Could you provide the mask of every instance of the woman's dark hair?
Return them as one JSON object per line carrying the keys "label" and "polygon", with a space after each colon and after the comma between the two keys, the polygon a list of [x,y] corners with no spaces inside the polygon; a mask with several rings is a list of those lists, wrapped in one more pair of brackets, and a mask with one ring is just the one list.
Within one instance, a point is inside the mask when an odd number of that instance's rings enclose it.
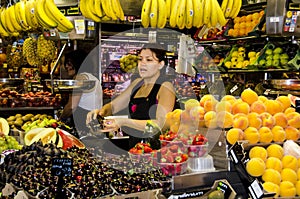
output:
{"label": "woman's dark hair", "polygon": [[140,51],[144,49],[149,49],[153,52],[154,52],[159,61],[165,61],[166,63],[166,52],[167,52],[160,44],[154,43],[146,43],[148,44],[144,44],[142,48],[141,47]]}
{"label": "woman's dark hair", "polygon": [[76,71],[77,72],[78,72],[81,66],[81,65],[87,56],[87,54],[84,50],[78,49],[76,50],[75,50],[65,54],[65,66],[69,61],[72,64]]}
{"label": "woman's dark hair", "polygon": [[[159,61],[163,61],[166,63],[160,71],[160,77],[158,81],[158,82],[171,81],[171,82],[174,81],[175,77],[174,75],[168,75],[167,73],[167,69],[170,70],[175,70],[172,68],[168,68],[166,64],[168,63],[167,56],[168,55],[166,55],[168,51],[161,45],[157,43],[146,43],[148,44],[144,44],[142,48],[140,49],[139,54],[140,52],[140,51],[145,49],[149,49],[155,54]],[[170,72],[172,74],[176,72],[169,71],[169,74]]]}

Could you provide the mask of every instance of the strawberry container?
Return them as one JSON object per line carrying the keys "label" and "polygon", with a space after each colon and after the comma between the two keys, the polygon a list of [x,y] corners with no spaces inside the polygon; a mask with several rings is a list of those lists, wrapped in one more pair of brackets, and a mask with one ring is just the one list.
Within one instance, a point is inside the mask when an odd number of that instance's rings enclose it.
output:
{"label": "strawberry container", "polygon": [[185,162],[177,163],[158,163],[158,165],[159,167],[166,176],[174,176],[183,174],[187,172],[188,166],[188,161],[183,161]]}
{"label": "strawberry container", "polygon": [[188,157],[197,158],[206,156],[208,153],[208,143],[207,143],[203,145],[186,145]]}
{"label": "strawberry container", "polygon": [[135,162],[140,163],[138,162],[147,163],[152,163],[153,159],[153,153],[149,153],[137,154],[129,153],[129,156],[132,162]]}
{"label": "strawberry container", "polygon": [[172,151],[177,151],[179,150],[184,153],[185,151],[186,153],[186,148],[184,144],[181,140],[176,140],[170,141],[164,140],[160,140],[161,146],[161,148],[167,148],[171,150]]}

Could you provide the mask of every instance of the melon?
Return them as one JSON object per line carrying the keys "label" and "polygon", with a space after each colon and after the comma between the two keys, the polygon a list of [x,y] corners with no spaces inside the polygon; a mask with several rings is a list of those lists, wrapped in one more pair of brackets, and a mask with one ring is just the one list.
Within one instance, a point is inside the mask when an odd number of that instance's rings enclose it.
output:
{"label": "melon", "polygon": [[8,123],[6,119],[2,118],[0,118],[0,136],[1,134],[8,135],[9,134],[10,128]]}

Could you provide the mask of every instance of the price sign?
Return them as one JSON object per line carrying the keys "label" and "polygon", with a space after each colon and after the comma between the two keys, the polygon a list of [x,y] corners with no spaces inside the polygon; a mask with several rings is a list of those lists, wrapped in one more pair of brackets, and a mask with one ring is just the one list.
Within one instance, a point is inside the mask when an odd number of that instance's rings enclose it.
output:
{"label": "price sign", "polygon": [[72,159],[68,158],[53,158],[52,163],[52,167],[51,169],[52,175],[57,176],[71,176],[72,172],[73,163]]}
{"label": "price sign", "polygon": [[221,190],[224,194],[225,198],[229,198],[230,194],[231,196],[232,191],[231,187],[226,183],[222,181],[220,181],[219,183],[218,181],[217,190]]}

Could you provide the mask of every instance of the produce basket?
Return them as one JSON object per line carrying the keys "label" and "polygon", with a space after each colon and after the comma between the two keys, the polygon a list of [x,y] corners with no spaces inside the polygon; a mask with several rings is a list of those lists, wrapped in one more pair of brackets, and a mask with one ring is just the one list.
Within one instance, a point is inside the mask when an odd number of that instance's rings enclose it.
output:
{"label": "produce basket", "polygon": [[0,87],[4,87],[8,86],[9,87],[16,87],[22,85],[23,85],[24,81],[24,79],[20,78],[0,78]]}
{"label": "produce basket", "polygon": [[82,91],[92,89],[95,85],[96,81],[94,80],[62,80],[54,79],[56,80],[47,79],[43,81],[45,81],[46,85],[49,89],[53,89],[56,92],[60,91],[67,92],[78,91]]}
{"label": "produce basket", "polygon": [[208,154],[208,143],[207,143],[203,145],[186,145],[187,151],[188,156],[193,158],[197,158],[205,156]]}
{"label": "produce basket", "polygon": [[166,176],[170,176],[170,175],[174,176],[183,174],[187,172],[188,166],[188,161],[184,161],[186,162],[176,163],[158,163],[158,165],[162,171]]}
{"label": "produce basket", "polygon": [[300,90],[300,80],[298,79],[271,79],[270,82],[271,86],[276,89],[283,90]]}

